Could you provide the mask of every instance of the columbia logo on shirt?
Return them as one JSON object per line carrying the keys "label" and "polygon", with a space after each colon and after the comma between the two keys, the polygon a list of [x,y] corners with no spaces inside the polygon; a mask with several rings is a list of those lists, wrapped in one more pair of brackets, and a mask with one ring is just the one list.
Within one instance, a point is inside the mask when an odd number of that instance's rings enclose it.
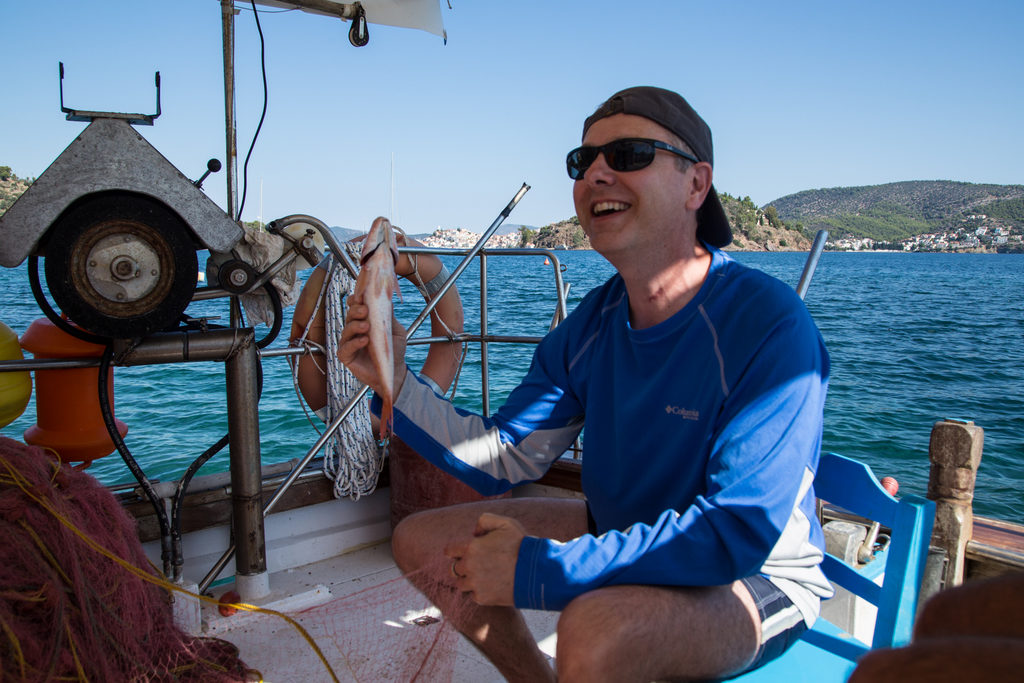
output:
{"label": "columbia logo on shirt", "polygon": [[699,411],[687,409],[671,405],[666,405],[665,410],[667,414],[676,415],[688,420],[697,421],[700,417]]}

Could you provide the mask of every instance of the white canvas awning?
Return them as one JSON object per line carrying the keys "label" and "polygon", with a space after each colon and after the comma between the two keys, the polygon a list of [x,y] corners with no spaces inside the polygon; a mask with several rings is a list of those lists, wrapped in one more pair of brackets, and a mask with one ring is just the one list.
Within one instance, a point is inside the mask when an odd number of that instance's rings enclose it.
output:
{"label": "white canvas awning", "polygon": [[[444,38],[445,32],[440,7],[440,0],[360,0],[367,22],[371,23],[422,30]],[[340,0],[256,0],[256,4],[281,8],[298,9],[310,13],[338,17],[349,21],[354,15],[354,8],[357,3]]]}

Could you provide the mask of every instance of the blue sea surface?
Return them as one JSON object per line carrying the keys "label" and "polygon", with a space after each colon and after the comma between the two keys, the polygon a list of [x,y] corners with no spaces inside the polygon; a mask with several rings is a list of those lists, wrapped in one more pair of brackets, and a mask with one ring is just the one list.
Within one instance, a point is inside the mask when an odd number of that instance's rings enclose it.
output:
{"label": "blue sea surface", "polygon": [[[823,254],[805,299],[831,353],[832,371],[825,417],[824,448],[866,461],[878,476],[896,476],[904,493],[925,494],[929,470],[927,451],[932,424],[944,418],[970,419],[985,429],[984,452],[976,490],[975,513],[1024,523],[1024,256],[977,254],[829,253]],[[151,479],[177,479],[190,462],[227,431],[223,364],[204,362],[115,369],[115,407],[118,418],[130,425],[126,443]],[[543,336],[555,312],[554,266],[544,264],[544,256],[489,257],[487,266],[489,334]],[[266,358],[261,402],[261,451],[265,464],[301,458],[317,440],[320,421],[307,419],[293,386],[288,362],[281,358]],[[489,346],[491,411],[496,410],[528,366],[533,347],[523,344]],[[20,335],[40,313],[31,296],[23,267],[0,270],[3,298],[0,319]],[[557,251],[570,289],[567,306],[571,310],[587,292],[613,274],[610,265],[594,252]],[[733,253],[733,257],[796,287],[806,259],[806,253]],[[480,409],[480,345],[472,343],[456,392],[457,405]],[[479,264],[471,263],[459,283],[469,331],[480,331]],[[88,470],[105,483],[132,481],[116,453],[96,461]],[[420,295],[403,281],[404,302],[397,307],[399,319],[409,325],[419,312]],[[25,414],[1,432],[17,440],[35,421],[34,398]],[[210,301],[190,306],[189,314],[228,317],[225,303]],[[227,470],[227,449],[205,466],[202,473]],[[409,364],[418,369],[426,348],[410,347]],[[291,308],[282,334],[270,347],[285,347]],[[452,271],[459,259],[444,257]]]}

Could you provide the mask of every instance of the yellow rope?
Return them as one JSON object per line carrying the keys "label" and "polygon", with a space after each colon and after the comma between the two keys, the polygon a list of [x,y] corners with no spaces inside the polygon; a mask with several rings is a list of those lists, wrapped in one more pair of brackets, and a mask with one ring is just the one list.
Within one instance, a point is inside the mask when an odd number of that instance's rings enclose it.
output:
{"label": "yellow rope", "polygon": [[[0,621],[0,626],[7,637],[9,643],[14,651],[14,659],[18,662],[22,681],[26,678],[26,662],[23,651],[20,646],[20,642],[10,625],[5,621]],[[0,674],[2,674],[2,669],[0,669]]]}
{"label": "yellow rope", "polygon": [[[188,596],[213,605],[227,604],[238,609],[268,614],[281,618],[299,632],[313,650],[335,683],[340,681],[321,650],[303,626],[289,616],[277,611],[245,603],[220,603],[213,598],[191,592],[162,578],[154,576],[138,568],[112,553],[88,536],[51,506],[50,502],[33,493],[31,484],[7,459],[0,456],[0,460],[11,477],[10,481],[19,487],[23,493],[45,510],[82,540],[90,548],[119,565],[130,573],[147,582]],[[33,530],[28,530],[38,544],[42,543]],[[55,472],[51,482],[55,479],[60,463],[54,462]],[[44,550],[49,559],[50,553]],[[76,665],[79,662],[75,654]]]}
{"label": "yellow rope", "polygon": [[37,533],[25,519],[20,519],[19,524],[31,538],[38,548],[40,552],[53,568],[61,577],[66,585],[70,586],[74,584],[71,579],[66,573],[57,560],[51,553]]}
{"label": "yellow rope", "polygon": [[84,683],[88,683],[88,678],[85,673],[83,666],[80,660],[75,646],[73,634],[69,623],[65,619],[65,629],[70,651],[75,664],[75,667],[78,674],[78,679]]}

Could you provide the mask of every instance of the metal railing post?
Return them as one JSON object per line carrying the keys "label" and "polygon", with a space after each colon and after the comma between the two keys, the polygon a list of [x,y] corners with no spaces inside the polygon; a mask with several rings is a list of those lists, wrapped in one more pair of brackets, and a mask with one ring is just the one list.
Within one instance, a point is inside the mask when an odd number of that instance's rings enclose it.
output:
{"label": "metal railing post", "polygon": [[257,377],[259,361],[253,329],[247,328],[245,342],[238,351],[225,361],[226,377],[232,508],[232,530],[236,546],[236,588],[244,601],[264,597],[270,593],[269,576],[267,569],[264,526],[263,521],[258,402],[259,393]]}

